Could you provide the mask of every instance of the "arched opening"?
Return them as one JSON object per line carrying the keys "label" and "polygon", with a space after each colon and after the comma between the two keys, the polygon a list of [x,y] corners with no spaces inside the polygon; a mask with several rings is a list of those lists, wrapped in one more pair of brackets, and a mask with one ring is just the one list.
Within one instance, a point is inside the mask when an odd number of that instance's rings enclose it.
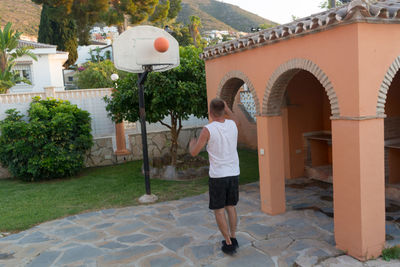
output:
{"label": "arched opening", "polygon": [[242,73],[237,71],[232,73],[228,73],[221,82],[217,95],[219,97],[226,101],[229,106],[240,121],[238,140],[238,146],[244,148],[255,150],[257,149],[257,134],[256,115],[259,114],[259,103],[253,87],[249,79]]}
{"label": "arched opening", "polygon": [[[313,214],[316,223],[326,231],[320,235],[325,235],[327,241],[334,245],[333,210],[332,163],[333,163],[332,150],[331,118],[340,116],[338,101],[332,85],[326,74],[316,65],[310,61],[297,59],[288,62],[278,68],[276,72],[271,76],[264,96],[262,118],[259,118],[259,123],[263,122],[264,126],[259,133],[260,150],[265,151],[265,155],[263,160],[264,168],[260,168],[262,178],[260,182],[263,210],[271,214],[277,214],[283,212],[286,204],[287,210],[313,210],[321,212]],[[319,233],[319,229],[312,229],[317,233]]]}
{"label": "arched opening", "polygon": [[397,71],[392,80],[388,88],[384,109],[386,116],[384,120],[384,132],[385,170],[386,198],[386,238],[388,243],[392,245],[398,245],[400,242],[400,166],[400,73]]}

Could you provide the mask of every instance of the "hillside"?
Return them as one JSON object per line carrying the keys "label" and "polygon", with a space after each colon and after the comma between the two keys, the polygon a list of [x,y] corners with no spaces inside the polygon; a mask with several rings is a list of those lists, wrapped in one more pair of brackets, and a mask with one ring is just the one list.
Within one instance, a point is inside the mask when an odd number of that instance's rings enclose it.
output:
{"label": "hillside", "polygon": [[[246,11],[234,5],[220,2],[213,0],[182,0],[182,9],[177,18],[178,21],[188,23],[190,15],[197,15],[202,20],[203,30],[208,30],[215,29],[219,30],[248,31],[252,27],[256,27],[260,24],[266,23],[269,24],[274,24],[273,22]],[[35,4],[30,0],[0,0],[0,26],[4,26],[9,21],[13,23],[14,29],[17,29],[26,35],[37,36],[40,19],[41,6]]]}
{"label": "hillside", "polygon": [[219,29],[217,30],[232,30],[248,32],[251,27],[256,27],[261,24],[277,24],[245,10],[243,10],[237,6],[226,3],[224,3],[214,0],[182,0],[182,9],[178,16],[177,20],[183,22],[188,23],[190,15],[197,15],[202,20],[203,30]]}
{"label": "hillside", "polygon": [[13,22],[13,28],[18,30],[22,32],[26,35],[37,36],[40,19],[41,6],[35,4],[29,0],[0,0],[0,26],[4,26],[8,22]]}

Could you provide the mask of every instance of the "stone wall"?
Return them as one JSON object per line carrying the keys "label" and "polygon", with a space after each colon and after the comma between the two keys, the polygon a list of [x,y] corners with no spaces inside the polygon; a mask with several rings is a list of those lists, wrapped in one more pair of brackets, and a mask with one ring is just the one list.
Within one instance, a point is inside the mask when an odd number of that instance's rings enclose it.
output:
{"label": "stone wall", "polygon": [[[103,166],[117,164],[129,161],[142,159],[143,154],[142,151],[142,139],[141,134],[129,134],[127,147],[130,152],[130,154],[122,156],[116,156],[114,153],[115,149],[115,145],[111,137],[106,138],[96,139],[95,143],[87,157],[86,162],[87,167]],[[162,131],[158,132],[147,133],[148,150],[149,158],[158,157],[170,152],[169,151],[170,145],[170,131]],[[199,136],[200,132],[202,128],[197,127],[191,128],[182,129],[178,139],[179,148],[178,149],[178,154],[182,154],[187,153],[190,140],[195,136]]]}
{"label": "stone wall", "polygon": [[[142,159],[142,143],[140,134],[132,134],[128,136],[129,141],[128,145],[128,149],[131,153],[129,155],[117,156],[114,154],[115,148],[115,141],[112,137],[94,138],[94,144],[90,151],[86,154],[85,166],[90,167],[105,166],[123,163],[129,161]],[[170,131],[162,131],[156,132],[148,133],[148,145],[149,157],[160,156],[169,152],[170,140]],[[194,136],[198,137],[202,128],[200,127],[196,127],[194,128],[190,128],[182,129],[178,141],[179,146],[178,150],[178,154],[183,154],[188,152],[188,146],[190,141]],[[0,179],[10,178],[11,175],[6,168],[0,167]]]}

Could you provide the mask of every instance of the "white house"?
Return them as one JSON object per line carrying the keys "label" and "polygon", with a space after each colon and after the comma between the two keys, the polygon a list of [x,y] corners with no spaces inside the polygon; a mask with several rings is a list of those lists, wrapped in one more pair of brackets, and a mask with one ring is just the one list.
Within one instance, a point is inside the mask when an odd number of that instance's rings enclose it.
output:
{"label": "white house", "polygon": [[24,56],[17,59],[14,70],[18,71],[21,76],[31,81],[32,84],[20,83],[9,89],[9,93],[38,92],[43,92],[45,87],[52,86],[56,87],[56,90],[64,90],[63,71],[63,64],[68,60],[68,52],[57,51],[56,46],[23,40],[19,40],[19,47],[29,46],[33,48],[31,51],[36,55],[37,61],[28,56]]}

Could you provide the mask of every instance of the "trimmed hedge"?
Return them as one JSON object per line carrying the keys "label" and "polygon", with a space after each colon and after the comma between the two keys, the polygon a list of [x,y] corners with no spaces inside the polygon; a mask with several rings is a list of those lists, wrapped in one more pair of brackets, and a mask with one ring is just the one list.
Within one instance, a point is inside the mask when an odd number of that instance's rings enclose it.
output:
{"label": "trimmed hedge", "polygon": [[93,143],[93,139],[91,133],[91,121],[90,114],[67,101],[51,99],[41,100],[40,97],[35,97],[31,103],[28,112],[28,122],[20,112],[12,109],[6,111],[7,117],[0,124],[1,135],[0,138],[0,161],[3,166],[8,168],[13,176],[26,181],[32,181],[45,180],[70,176],[76,174],[83,166],[86,151],[92,147]]}

